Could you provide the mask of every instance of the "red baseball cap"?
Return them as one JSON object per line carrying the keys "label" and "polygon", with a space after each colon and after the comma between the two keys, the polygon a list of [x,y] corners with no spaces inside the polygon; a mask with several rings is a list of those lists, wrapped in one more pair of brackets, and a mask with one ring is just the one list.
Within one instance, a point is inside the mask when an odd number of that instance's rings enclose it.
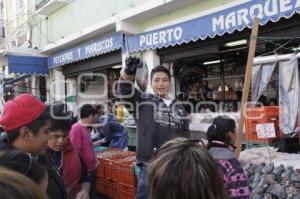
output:
{"label": "red baseball cap", "polygon": [[5,103],[3,113],[0,118],[0,123],[2,126],[5,132],[8,132],[26,125],[32,122],[36,119],[45,111],[46,107],[46,105],[40,101],[30,94],[22,94],[18,96],[13,100],[9,100],[9,101]]}

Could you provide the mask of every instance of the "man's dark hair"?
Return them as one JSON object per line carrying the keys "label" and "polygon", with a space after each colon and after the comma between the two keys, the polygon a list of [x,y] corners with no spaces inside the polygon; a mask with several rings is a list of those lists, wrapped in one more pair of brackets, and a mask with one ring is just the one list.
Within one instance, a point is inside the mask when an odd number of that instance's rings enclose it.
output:
{"label": "man's dark hair", "polygon": [[49,128],[49,132],[62,131],[65,133],[68,133],[72,125],[72,114],[70,111],[66,111],[66,105],[60,102],[56,103],[55,102],[52,106],[53,115],[60,118],[52,118],[51,122],[51,126]]}
{"label": "man's dark hair", "polygon": [[91,115],[95,115],[96,113],[96,112],[92,105],[88,104],[83,105],[80,109],[80,118],[83,119],[89,117]]}
{"label": "man's dark hair", "polygon": [[151,80],[152,81],[154,74],[158,72],[162,72],[166,74],[167,74],[167,75],[170,81],[171,79],[170,71],[165,67],[161,65],[158,65],[156,66],[152,69],[150,76]]}
{"label": "man's dark hair", "polygon": [[51,118],[50,113],[50,106],[47,106],[45,110],[43,111],[39,117],[30,123],[19,128],[11,130],[12,131],[7,132],[7,137],[8,143],[10,143],[14,142],[17,137],[19,136],[20,130],[24,126],[31,130],[33,132],[34,136],[38,134],[39,131],[42,126],[46,125],[47,121],[50,121]]}
{"label": "man's dark hair", "polygon": [[71,128],[72,123],[72,119],[54,119],[51,121],[51,125],[49,129],[49,132],[53,132],[60,131],[60,130],[67,134]]}

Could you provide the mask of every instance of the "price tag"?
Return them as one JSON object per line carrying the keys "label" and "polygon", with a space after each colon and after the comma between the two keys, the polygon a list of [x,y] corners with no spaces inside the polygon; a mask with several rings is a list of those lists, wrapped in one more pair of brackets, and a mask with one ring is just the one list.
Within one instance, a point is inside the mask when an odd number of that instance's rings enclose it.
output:
{"label": "price tag", "polygon": [[276,136],[275,130],[274,123],[268,123],[266,124],[257,124],[256,126],[256,130],[258,138],[275,138]]}

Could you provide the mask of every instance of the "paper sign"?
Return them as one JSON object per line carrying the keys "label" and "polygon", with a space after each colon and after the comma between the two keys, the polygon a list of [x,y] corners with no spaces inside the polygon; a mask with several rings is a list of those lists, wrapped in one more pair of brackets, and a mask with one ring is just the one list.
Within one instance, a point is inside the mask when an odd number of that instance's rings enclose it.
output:
{"label": "paper sign", "polygon": [[276,137],[275,129],[274,124],[274,123],[269,123],[265,124],[258,124],[256,125],[257,137],[260,138],[272,138]]}

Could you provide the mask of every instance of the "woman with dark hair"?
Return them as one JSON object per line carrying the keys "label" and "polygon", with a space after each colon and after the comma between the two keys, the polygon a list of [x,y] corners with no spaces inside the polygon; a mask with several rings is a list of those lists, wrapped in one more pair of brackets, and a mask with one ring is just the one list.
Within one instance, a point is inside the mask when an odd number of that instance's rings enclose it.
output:
{"label": "woman with dark hair", "polygon": [[226,188],[232,199],[246,199],[250,198],[250,188],[246,176],[239,160],[235,157],[234,152],[235,146],[233,145],[235,140],[236,125],[234,120],[226,116],[217,116],[213,121],[212,125],[207,129],[208,148],[209,152],[218,163],[219,169],[224,181]]}
{"label": "woman with dark hair", "polygon": [[42,157],[34,156],[28,153],[25,153],[19,150],[15,149],[10,149],[12,150],[2,150],[0,156],[0,166],[3,167],[13,170],[26,176],[33,180],[33,181],[39,185],[42,191],[46,192],[47,187],[48,183],[47,164],[46,159]]}
{"label": "woman with dark hair", "polygon": [[218,169],[213,158],[209,154],[206,149],[197,142],[183,138],[176,138],[165,143],[155,152],[154,157],[149,167],[149,175],[150,199],[229,199],[223,184],[222,179],[219,174]]}
{"label": "woman with dark hair", "polygon": [[[71,125],[71,120],[53,120],[50,128],[49,129],[49,135],[47,155],[49,162],[53,167],[55,171],[60,177],[66,192],[68,199],[78,198],[76,199],[89,199],[90,185],[90,178],[86,167],[78,152],[76,150],[72,145],[68,137],[68,133]],[[58,191],[56,191],[61,189],[60,184],[54,181],[50,184],[49,182],[48,193],[51,198],[57,198]],[[64,194],[60,194],[61,196]]]}

